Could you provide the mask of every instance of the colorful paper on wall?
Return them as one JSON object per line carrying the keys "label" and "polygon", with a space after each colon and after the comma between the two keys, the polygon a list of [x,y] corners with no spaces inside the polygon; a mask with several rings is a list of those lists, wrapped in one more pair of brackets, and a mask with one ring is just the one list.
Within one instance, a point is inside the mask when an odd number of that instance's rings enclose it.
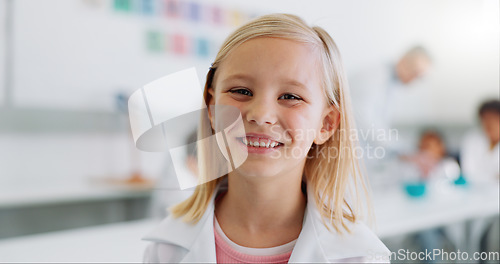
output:
{"label": "colorful paper on wall", "polygon": [[211,8],[212,14],[211,19],[212,17],[212,22],[215,24],[222,24],[223,22],[221,9],[218,7],[215,6]]}
{"label": "colorful paper on wall", "polygon": [[132,4],[131,0],[114,0],[114,5],[113,5],[115,10],[120,11],[127,11],[127,12],[132,10]]}
{"label": "colorful paper on wall", "polygon": [[178,1],[176,0],[166,0],[165,9],[166,16],[169,18],[178,18],[180,13],[180,6]]}
{"label": "colorful paper on wall", "polygon": [[147,34],[147,46],[149,51],[155,52],[159,52],[163,51],[165,46],[164,43],[163,35],[159,32],[155,31],[148,31]]}
{"label": "colorful paper on wall", "polygon": [[249,18],[254,17],[240,10],[230,9],[213,4],[209,4],[199,3],[199,1],[179,0],[113,0],[113,9],[117,11],[124,11],[132,13],[136,13],[146,15],[159,15],[171,19],[181,20],[198,23],[211,24],[219,26],[235,26],[239,25]]}
{"label": "colorful paper on wall", "polygon": [[232,10],[234,11],[231,11],[231,23],[233,26],[237,26],[243,23],[244,18],[242,13],[236,10]]}
{"label": "colorful paper on wall", "polygon": [[[206,3],[200,0],[113,0],[113,10],[130,15],[135,15],[157,17],[164,19],[169,23],[173,21],[183,27],[187,24],[188,28],[195,24],[201,25],[205,28],[215,28],[234,27],[240,25],[250,18],[255,16],[242,11],[225,7],[212,3]],[[193,31],[183,32],[167,32],[160,30],[156,28],[145,32],[145,47],[149,52],[160,53],[164,52],[179,55],[190,55],[202,58],[206,58],[214,55],[214,43],[221,42],[207,36],[202,36],[198,33]],[[148,20],[156,23],[158,20]]]}
{"label": "colorful paper on wall", "polygon": [[189,5],[189,16],[190,20],[196,22],[200,20],[200,7],[197,3],[193,2],[192,1]]}
{"label": "colorful paper on wall", "polygon": [[153,0],[141,0],[141,9],[143,14],[148,15],[153,15],[155,13],[155,9]]}
{"label": "colorful paper on wall", "polygon": [[199,57],[208,57],[209,55],[209,41],[206,39],[201,37],[196,40],[196,52]]}
{"label": "colorful paper on wall", "polygon": [[179,33],[174,35],[173,36],[173,53],[178,54],[186,54],[188,49],[188,44],[186,36],[183,35]]}

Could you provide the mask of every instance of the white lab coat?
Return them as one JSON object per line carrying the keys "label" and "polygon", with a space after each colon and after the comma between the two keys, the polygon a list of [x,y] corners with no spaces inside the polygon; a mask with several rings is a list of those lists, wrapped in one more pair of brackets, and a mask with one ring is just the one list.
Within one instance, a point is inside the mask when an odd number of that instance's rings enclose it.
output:
{"label": "white lab coat", "polygon": [[354,114],[357,124],[357,128],[363,130],[364,135],[360,135],[362,141],[373,144],[378,143],[377,145],[387,145],[387,142],[380,142],[388,139],[382,139],[377,137],[379,131],[386,131],[392,127],[394,110],[397,98],[401,96],[400,91],[405,86],[397,77],[395,71],[395,65],[387,63],[373,66],[358,72],[355,75],[349,76],[349,83]]}
{"label": "white lab coat", "polygon": [[500,172],[499,168],[500,164],[500,143],[496,144],[493,149],[490,149],[490,143],[488,138],[483,131],[475,130],[468,133],[464,139],[461,151],[461,162],[463,171],[467,180],[473,184],[498,184]]}
{"label": "white lab coat", "polygon": [[[351,233],[338,234],[333,230],[329,231],[321,221],[320,214],[316,207],[311,193],[308,189],[308,198],[302,230],[297,240],[289,261],[291,263],[299,263],[364,262],[379,262],[388,263],[390,252],[374,233],[365,225],[361,223],[349,224]],[[167,263],[171,262],[180,263],[194,262],[199,263],[216,263],[216,257],[214,231],[214,195],[205,213],[200,220],[194,225],[184,222],[179,218],[168,217],[162,221],[160,225],[142,239],[153,242],[147,248],[144,255],[144,263]]]}

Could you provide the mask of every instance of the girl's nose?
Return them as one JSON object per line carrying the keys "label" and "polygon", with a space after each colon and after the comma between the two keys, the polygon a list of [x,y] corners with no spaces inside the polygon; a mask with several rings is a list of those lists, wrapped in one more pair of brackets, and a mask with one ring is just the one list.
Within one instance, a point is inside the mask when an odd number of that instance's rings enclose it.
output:
{"label": "girl's nose", "polygon": [[272,125],[276,124],[277,119],[276,112],[274,108],[274,103],[267,100],[254,99],[252,103],[247,107],[246,116],[246,120],[251,123],[254,123],[258,125],[263,125],[267,124]]}

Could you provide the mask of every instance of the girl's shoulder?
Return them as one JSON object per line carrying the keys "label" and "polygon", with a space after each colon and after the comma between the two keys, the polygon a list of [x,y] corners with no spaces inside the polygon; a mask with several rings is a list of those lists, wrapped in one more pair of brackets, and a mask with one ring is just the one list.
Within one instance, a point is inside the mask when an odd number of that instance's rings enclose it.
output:
{"label": "girl's shoulder", "polygon": [[[172,214],[167,217],[157,226],[141,239],[147,241],[152,242],[147,248],[144,254],[143,261],[146,263],[168,263],[191,262],[216,262],[215,249],[215,241],[213,227],[214,201],[215,195],[213,195],[211,202],[201,219],[194,223],[184,221],[181,217],[174,217]],[[214,245],[212,248],[206,245]]]}
{"label": "girl's shoulder", "polygon": [[329,262],[335,262],[339,261],[344,262],[388,262],[390,255],[390,251],[372,230],[365,224],[359,221],[353,223],[347,221],[346,226],[350,231],[337,232],[332,226],[327,227],[325,224],[326,221],[322,221],[320,213],[312,204],[308,204],[308,213],[311,216],[307,216],[303,228],[303,232],[311,232],[322,250],[325,257]]}
{"label": "girl's shoulder", "polygon": [[385,262],[389,261],[390,251],[378,237],[364,222],[358,220],[354,222],[345,221],[347,230],[337,231],[329,222],[329,220],[324,218],[317,207],[315,200],[315,196],[311,188],[307,188],[307,201],[306,214],[304,220],[301,236],[305,233],[310,233],[307,240],[312,240],[323,252],[326,262],[381,262]]}

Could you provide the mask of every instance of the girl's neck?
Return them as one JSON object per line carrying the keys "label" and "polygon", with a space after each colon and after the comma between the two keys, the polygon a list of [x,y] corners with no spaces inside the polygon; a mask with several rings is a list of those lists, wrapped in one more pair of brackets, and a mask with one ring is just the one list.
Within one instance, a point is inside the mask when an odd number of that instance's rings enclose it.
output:
{"label": "girl's neck", "polygon": [[270,177],[245,177],[234,171],[228,177],[228,192],[216,206],[216,216],[225,234],[234,242],[243,246],[252,247],[271,247],[284,244],[297,238],[301,230],[306,204],[306,198],[301,189],[302,173],[295,175],[278,175]]}

